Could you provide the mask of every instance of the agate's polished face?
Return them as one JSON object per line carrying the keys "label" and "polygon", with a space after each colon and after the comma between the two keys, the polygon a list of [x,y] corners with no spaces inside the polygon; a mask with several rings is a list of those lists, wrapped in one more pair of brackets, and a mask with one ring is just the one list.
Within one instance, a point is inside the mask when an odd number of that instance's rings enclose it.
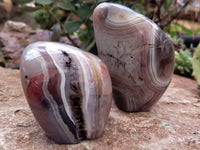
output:
{"label": "agate's polished face", "polygon": [[59,143],[77,143],[82,140],[87,139],[91,139],[99,137],[103,132],[110,109],[112,96],[112,90],[110,77],[106,67],[100,59],[93,55],[82,51],[72,46],[50,42],[36,42],[28,46],[23,53],[21,60],[21,67],[20,65],[22,83],[25,94],[31,109],[36,119],[45,131],[47,135]]}
{"label": "agate's polished face", "polygon": [[98,50],[98,53],[100,57],[108,67],[111,76],[113,87],[113,92],[116,105],[121,109],[127,111],[146,111],[159,99],[166,89],[170,82],[173,73],[174,63],[174,51],[171,42],[165,34],[157,25],[147,18],[122,5],[110,3],[101,3],[94,11],[93,16],[93,20],[96,42]]}

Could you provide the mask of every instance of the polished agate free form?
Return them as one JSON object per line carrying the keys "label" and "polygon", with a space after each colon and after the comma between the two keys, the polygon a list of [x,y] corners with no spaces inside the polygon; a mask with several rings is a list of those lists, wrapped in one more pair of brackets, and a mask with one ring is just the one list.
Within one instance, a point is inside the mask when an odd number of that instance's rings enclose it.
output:
{"label": "polished agate free form", "polygon": [[21,79],[24,91],[25,94],[30,107],[36,119],[48,136],[58,143],[64,144],[65,143],[71,144],[80,142],[81,140],[98,138],[103,133],[110,110],[112,97],[112,88],[111,81],[106,65],[98,58],[91,54],[78,49],[79,48],[64,44],[52,42],[37,42],[27,46],[22,55],[20,68],[21,72]]}

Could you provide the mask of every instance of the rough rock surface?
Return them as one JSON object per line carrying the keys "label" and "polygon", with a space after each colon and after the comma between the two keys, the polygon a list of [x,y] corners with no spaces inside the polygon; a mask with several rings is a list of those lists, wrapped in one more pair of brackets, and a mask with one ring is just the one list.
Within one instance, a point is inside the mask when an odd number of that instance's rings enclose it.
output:
{"label": "rough rock surface", "polygon": [[193,80],[174,75],[171,83],[164,95],[156,105],[152,108],[150,112],[130,113],[123,112],[117,109],[113,103],[108,122],[106,126],[104,134],[100,138],[90,141],[84,141],[79,144],[73,145],[59,145],[55,143],[50,139],[48,139],[43,131],[34,119],[24,96],[22,89],[18,70],[9,70],[0,68],[1,79],[0,82],[0,150],[47,150],[105,150],[150,150],[148,149],[157,150],[163,150],[167,149],[180,150],[195,150],[200,149],[200,90],[198,90],[196,82]]}

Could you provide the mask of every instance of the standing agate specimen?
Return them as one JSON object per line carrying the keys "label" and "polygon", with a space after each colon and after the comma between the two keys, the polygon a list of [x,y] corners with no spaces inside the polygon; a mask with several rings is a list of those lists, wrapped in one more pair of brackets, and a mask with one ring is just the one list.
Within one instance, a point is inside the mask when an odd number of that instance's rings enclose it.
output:
{"label": "standing agate specimen", "polygon": [[86,139],[93,139],[99,137],[103,132],[110,110],[112,98],[112,89],[111,80],[107,68],[101,60],[95,56],[72,46],[53,42],[37,42],[29,45],[24,51],[21,60],[21,64],[20,68],[21,72],[21,79],[25,95],[35,118],[46,133],[47,135],[58,143],[62,144],[66,143],[70,144],[79,142]]}
{"label": "standing agate specimen", "polygon": [[134,111],[147,111],[157,102],[164,92],[169,84],[170,83],[174,68],[174,51],[171,42],[162,30],[154,23],[149,19],[122,5],[110,3],[102,3],[95,8],[93,15],[93,20],[96,42],[99,56],[107,66],[111,76],[113,87],[113,93],[116,106],[125,111],[131,112]]}

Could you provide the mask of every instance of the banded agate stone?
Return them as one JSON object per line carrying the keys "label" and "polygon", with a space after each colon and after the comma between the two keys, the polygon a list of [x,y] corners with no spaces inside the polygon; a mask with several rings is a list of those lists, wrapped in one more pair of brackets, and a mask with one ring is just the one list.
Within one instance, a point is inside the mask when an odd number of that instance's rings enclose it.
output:
{"label": "banded agate stone", "polygon": [[112,89],[111,80],[107,68],[101,60],[92,54],[82,51],[72,46],[53,42],[37,42],[29,45],[24,51],[21,60],[21,64],[20,68],[21,72],[21,79],[25,95],[35,118],[48,136],[58,143],[62,144],[66,143],[70,144],[79,142],[86,139],[93,139],[99,137],[103,131],[110,111],[112,96]]}
{"label": "banded agate stone", "polygon": [[174,68],[174,51],[171,43],[169,39],[165,34],[154,22],[142,15],[122,5],[110,3],[102,3],[96,7],[93,14],[93,20],[96,42],[99,56],[107,66],[111,76],[113,87],[113,93],[116,106],[125,111],[131,112],[136,111],[147,111],[157,102],[164,92],[169,84],[170,83]]}

